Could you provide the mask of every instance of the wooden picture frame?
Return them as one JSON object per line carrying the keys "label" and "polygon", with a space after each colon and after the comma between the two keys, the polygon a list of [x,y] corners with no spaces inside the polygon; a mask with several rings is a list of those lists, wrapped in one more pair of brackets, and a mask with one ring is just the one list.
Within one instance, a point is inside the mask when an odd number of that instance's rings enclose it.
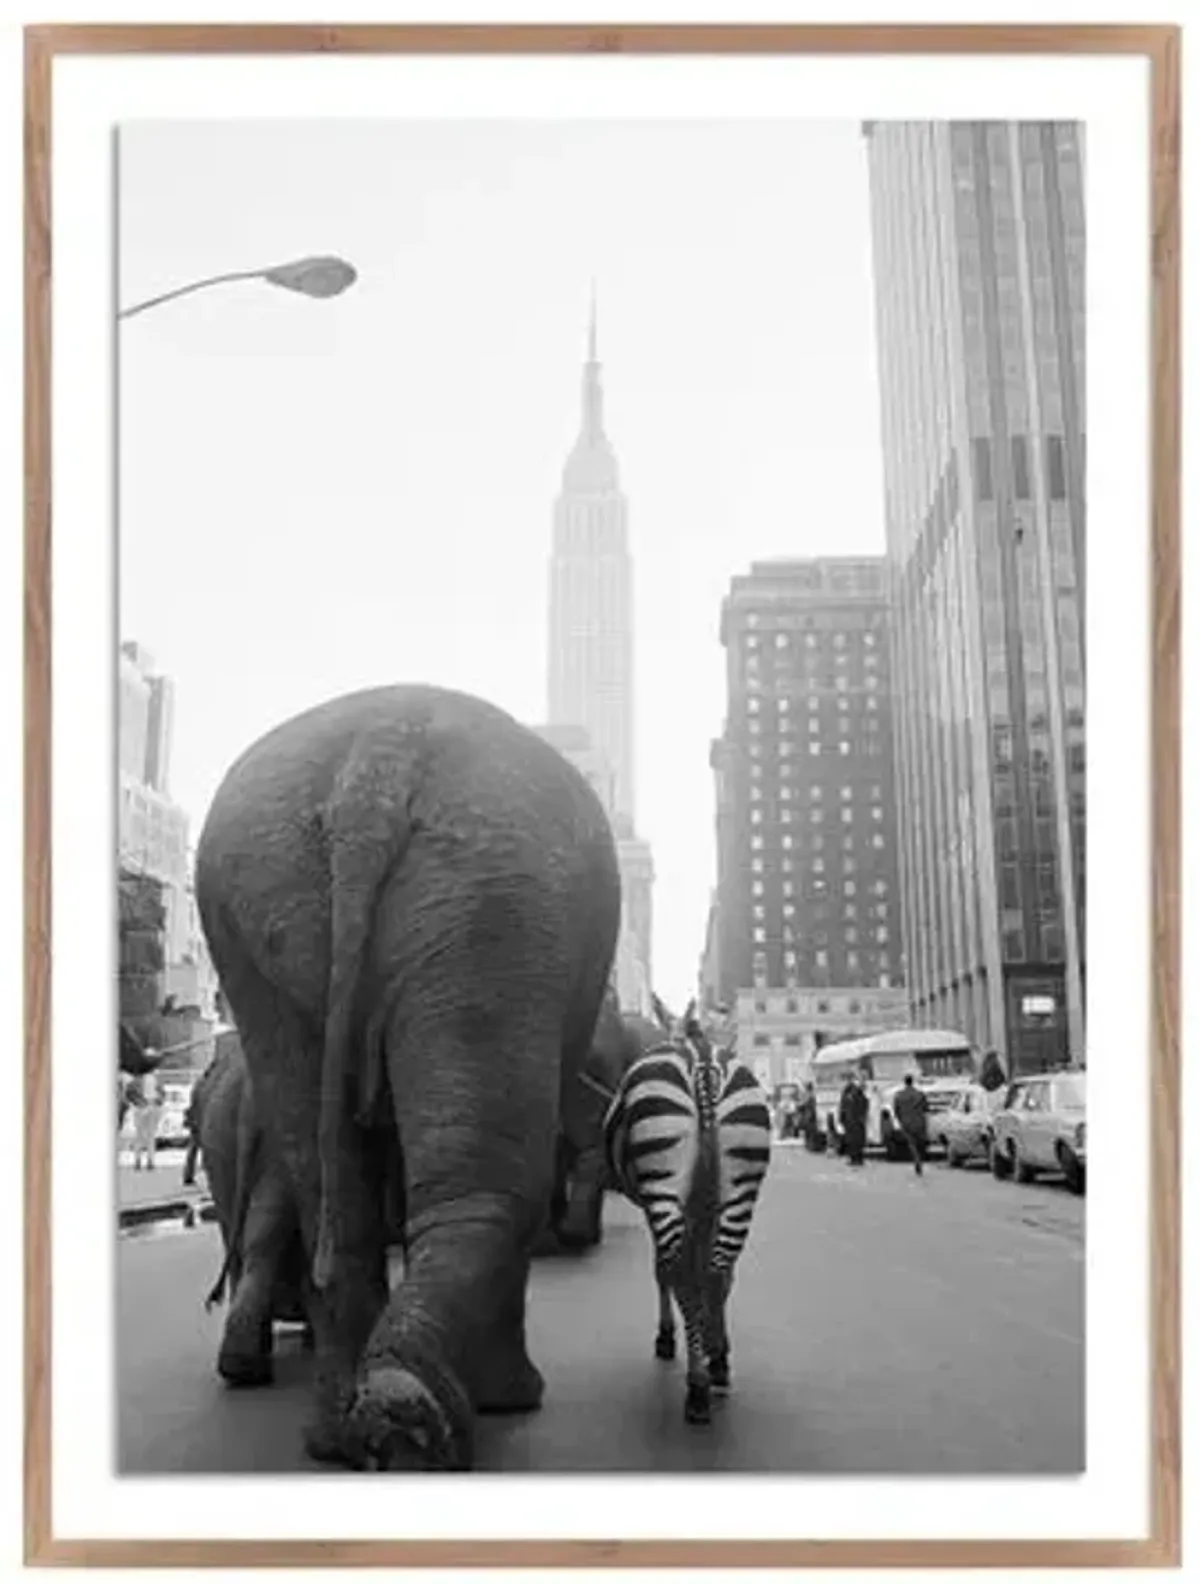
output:
{"label": "wooden picture frame", "polygon": [[[275,25],[38,25],[25,32],[25,1555],[27,1565],[134,1566],[1022,1567],[1169,1566],[1180,1562],[1180,75],[1179,28],[1161,26],[275,26]],[[1139,55],[1148,59],[1152,87],[1152,1027],[1150,1029],[1151,1478],[1149,1535],[1121,1540],[628,1540],[216,1541],[86,1540],[55,1536],[51,1512],[50,916],[51,830],[51,71],[56,59],[84,54],[897,54]]]}

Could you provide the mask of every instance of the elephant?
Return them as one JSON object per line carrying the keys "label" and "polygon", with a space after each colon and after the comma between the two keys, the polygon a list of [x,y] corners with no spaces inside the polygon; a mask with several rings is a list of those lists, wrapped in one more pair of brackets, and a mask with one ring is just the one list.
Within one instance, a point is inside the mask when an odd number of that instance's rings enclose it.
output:
{"label": "elephant", "polygon": [[[540,1405],[545,1383],[526,1352],[525,1305],[530,1249],[552,1194],[558,1134],[582,1149],[601,1127],[605,1099],[582,1081],[616,943],[621,890],[611,826],[595,791],[554,748],[490,703],[436,687],[403,684],[346,695],[298,715],[258,740],[228,771],[212,802],[196,849],[195,892],[208,947],[239,1032],[264,1129],[291,1185],[310,1272],[309,1309],[315,1335],[315,1411],[305,1439],[311,1457],[371,1469],[469,1469],[473,1454],[473,1412],[530,1410]],[[386,1165],[396,1151],[403,1165],[406,1254],[405,1279],[388,1294],[384,1221]]]}
{"label": "elephant", "polygon": [[[559,1135],[555,1183],[547,1228],[535,1248],[537,1253],[573,1252],[598,1245],[602,1237],[602,1205],[607,1183],[602,1131],[598,1131],[581,1146],[564,1135]],[[584,1082],[592,1084],[607,1106],[629,1065],[665,1039],[663,1028],[637,1013],[621,1013],[614,993],[606,994],[592,1042],[592,1049]]]}
{"label": "elephant", "polygon": [[189,1151],[201,1154],[226,1255],[221,1270],[207,1301],[210,1307],[229,1291],[230,1308],[217,1361],[217,1372],[232,1386],[262,1385],[273,1378],[273,1322],[304,1324],[307,1344],[311,1339],[306,1300],[307,1265],[291,1186],[264,1138],[255,1110],[248,1070],[236,1040],[223,1046],[196,1084],[188,1109]]}

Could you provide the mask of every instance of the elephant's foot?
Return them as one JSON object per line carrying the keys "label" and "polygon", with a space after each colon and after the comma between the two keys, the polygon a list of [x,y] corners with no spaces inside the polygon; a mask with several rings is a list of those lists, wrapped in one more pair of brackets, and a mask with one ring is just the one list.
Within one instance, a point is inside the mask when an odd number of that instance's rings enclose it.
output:
{"label": "elephant's foot", "polygon": [[730,1390],[731,1381],[728,1350],[713,1353],[709,1357],[709,1376],[711,1389],[714,1393],[725,1394]]}
{"label": "elephant's foot", "polygon": [[274,1378],[272,1354],[273,1335],[270,1321],[247,1320],[233,1314],[227,1324],[217,1362],[217,1372],[230,1386],[255,1387],[270,1384]]}
{"label": "elephant's foot", "polygon": [[271,1384],[274,1379],[273,1361],[270,1354],[254,1353],[240,1353],[223,1346],[218,1356],[217,1371],[228,1385],[236,1387],[257,1387]]}
{"label": "elephant's foot", "polygon": [[672,1360],[676,1357],[676,1343],[674,1330],[660,1329],[656,1334],[654,1351],[656,1358],[667,1361]]}
{"label": "elephant's foot", "polygon": [[561,1255],[566,1251],[565,1247],[559,1236],[557,1231],[553,1226],[547,1225],[534,1237],[529,1250],[531,1257],[553,1257]]}
{"label": "elephant's foot", "polygon": [[372,1471],[461,1471],[470,1469],[473,1457],[470,1407],[458,1386],[443,1374],[438,1391],[401,1363],[381,1361],[366,1371],[350,1416],[347,1438],[355,1467]]}
{"label": "elephant's foot", "polygon": [[473,1399],[476,1410],[481,1413],[509,1413],[534,1411],[541,1406],[545,1387],[544,1377],[522,1348],[517,1357],[490,1359],[473,1384]]}

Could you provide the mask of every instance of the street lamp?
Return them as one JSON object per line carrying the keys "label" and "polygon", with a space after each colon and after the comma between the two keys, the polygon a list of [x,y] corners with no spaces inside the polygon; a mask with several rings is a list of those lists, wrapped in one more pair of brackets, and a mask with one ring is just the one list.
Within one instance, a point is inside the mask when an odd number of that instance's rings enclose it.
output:
{"label": "street lamp", "polygon": [[329,298],[341,293],[354,283],[358,274],[351,264],[335,256],[313,256],[268,268],[224,273],[191,283],[118,311],[117,318],[123,319],[181,296],[221,284],[244,280],[263,280],[275,286],[316,298]]}

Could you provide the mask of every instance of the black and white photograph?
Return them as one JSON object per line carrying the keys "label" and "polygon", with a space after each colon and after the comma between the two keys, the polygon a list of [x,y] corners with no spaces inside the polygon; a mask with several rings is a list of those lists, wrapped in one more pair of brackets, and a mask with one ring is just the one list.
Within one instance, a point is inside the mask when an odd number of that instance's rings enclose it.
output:
{"label": "black and white photograph", "polygon": [[116,1183],[115,1466],[119,1476],[472,1471],[495,1474],[1078,1475],[1085,1470],[1085,1227],[1087,1196],[1085,572],[1085,126],[1074,120],[264,118],[123,120],[116,129],[116,1055],[111,1122]]}

